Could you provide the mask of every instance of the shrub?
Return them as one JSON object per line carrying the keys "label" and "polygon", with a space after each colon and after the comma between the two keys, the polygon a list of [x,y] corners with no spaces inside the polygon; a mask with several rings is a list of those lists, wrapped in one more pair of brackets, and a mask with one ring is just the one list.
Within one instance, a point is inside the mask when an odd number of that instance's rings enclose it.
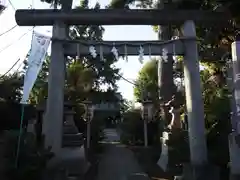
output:
{"label": "shrub", "polygon": [[7,159],[7,170],[6,174],[9,180],[41,180],[42,178],[43,172],[45,168],[48,161],[53,157],[53,153],[49,152],[51,151],[43,148],[37,148],[35,141],[35,137],[30,133],[23,133],[21,143],[19,154],[19,160],[17,166],[16,166],[15,162],[16,158],[16,154],[18,138],[19,133],[16,131],[9,131],[7,134],[6,152],[5,155]]}

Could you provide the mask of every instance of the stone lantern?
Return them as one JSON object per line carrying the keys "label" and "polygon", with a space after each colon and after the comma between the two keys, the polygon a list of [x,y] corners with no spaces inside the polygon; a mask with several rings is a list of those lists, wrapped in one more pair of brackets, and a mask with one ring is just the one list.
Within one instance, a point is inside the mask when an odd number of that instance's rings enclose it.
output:
{"label": "stone lantern", "polygon": [[86,101],[83,102],[85,110],[84,119],[86,120],[87,124],[87,148],[90,148],[91,131],[91,122],[93,118],[94,114],[94,106],[91,101],[86,100]]}
{"label": "stone lantern", "polygon": [[144,146],[147,147],[148,145],[148,137],[147,126],[148,122],[149,122],[153,120],[153,102],[150,100],[144,100],[140,103],[142,103],[142,108],[141,113],[142,113],[141,115],[144,122]]}

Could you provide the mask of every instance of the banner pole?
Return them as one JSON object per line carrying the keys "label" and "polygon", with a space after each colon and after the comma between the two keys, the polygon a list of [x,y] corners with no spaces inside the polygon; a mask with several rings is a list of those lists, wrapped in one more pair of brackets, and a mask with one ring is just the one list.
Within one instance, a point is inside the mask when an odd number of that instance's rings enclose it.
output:
{"label": "banner pole", "polygon": [[24,114],[25,108],[25,104],[22,104],[21,107],[21,113],[20,126],[18,138],[17,150],[16,154],[15,165],[16,169],[18,166],[19,156],[21,143],[21,139],[22,135],[23,127]]}

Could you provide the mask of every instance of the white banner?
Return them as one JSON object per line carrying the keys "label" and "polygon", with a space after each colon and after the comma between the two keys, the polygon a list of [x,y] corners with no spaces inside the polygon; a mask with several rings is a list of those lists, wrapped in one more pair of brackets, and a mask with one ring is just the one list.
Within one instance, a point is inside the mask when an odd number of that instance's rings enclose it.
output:
{"label": "white banner", "polygon": [[6,0],[0,0],[0,6],[6,7],[7,3],[6,4]]}
{"label": "white banner", "polygon": [[31,49],[30,54],[28,58],[28,66],[24,79],[23,94],[21,102],[23,104],[27,104],[28,102],[29,96],[32,89],[39,73],[42,67],[43,62],[44,62],[47,51],[51,40],[50,41],[50,37],[45,36],[38,33],[34,32],[32,40]]}

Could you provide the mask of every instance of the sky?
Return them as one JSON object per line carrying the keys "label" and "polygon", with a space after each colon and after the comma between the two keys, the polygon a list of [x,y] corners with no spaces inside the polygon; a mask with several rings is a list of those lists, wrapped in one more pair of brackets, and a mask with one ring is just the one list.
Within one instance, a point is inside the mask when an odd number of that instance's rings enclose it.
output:
{"label": "sky", "polygon": [[[17,69],[21,64],[23,60],[30,48],[31,41],[32,35],[32,27],[18,27],[3,36],[0,36],[0,74],[5,73],[19,58],[21,59],[17,65],[13,69],[13,71]],[[157,40],[157,34],[153,32],[152,27],[150,26],[104,26],[105,32],[103,38],[105,40]],[[16,24],[15,19],[15,9],[26,9],[31,6],[36,9],[42,9],[49,8],[50,5],[45,3],[40,2],[40,0],[10,0],[14,8],[7,1],[7,8],[0,16],[0,34],[4,32],[12,27]],[[138,57],[133,57],[129,56],[127,61],[120,59],[116,65],[117,67],[121,68],[121,72],[124,78],[133,81],[137,78],[138,71],[142,68],[143,64],[138,61]],[[118,81],[119,90],[125,98],[129,100],[133,100],[133,85],[123,80]],[[35,30],[36,32],[51,36],[51,27],[43,26],[45,27],[36,27]],[[99,2],[103,9],[108,3],[109,5],[110,0],[89,0],[90,4],[93,5],[97,2]],[[74,0],[74,5],[78,5],[80,0]],[[149,56],[144,57],[144,62],[149,61]]]}

